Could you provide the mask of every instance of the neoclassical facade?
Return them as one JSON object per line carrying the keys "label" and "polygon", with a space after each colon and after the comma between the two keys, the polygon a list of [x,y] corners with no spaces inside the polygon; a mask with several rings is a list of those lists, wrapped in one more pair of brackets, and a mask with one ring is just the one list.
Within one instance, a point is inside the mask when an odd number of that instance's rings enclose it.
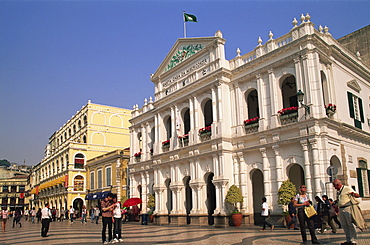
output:
{"label": "neoclassical facade", "polygon": [[93,158],[113,151],[123,147],[129,147],[130,141],[130,135],[129,131],[131,114],[131,110],[97,104],[89,102],[84,106],[69,120],[49,138],[49,144],[46,146],[44,159],[32,169],[32,188],[31,193],[33,197],[34,206],[42,208],[47,201],[51,207],[62,208],[68,208],[71,204],[76,209],[81,209],[82,205],[86,205],[85,196],[89,188],[87,185],[86,167],[87,161]]}
{"label": "neoclassical facade", "polygon": [[297,186],[306,183],[310,197],[326,194],[335,199],[334,191],[330,183],[332,178],[338,178],[358,191],[364,197],[363,208],[370,210],[368,199],[369,194],[370,122],[369,98],[370,92],[370,71],[360,58],[341,46],[329,33],[329,28],[320,26],[316,29],[308,14],[298,21],[294,18],[292,30],[276,39],[271,31],[268,35],[269,39],[264,43],[259,37],[255,49],[243,56],[238,48],[235,59],[226,61],[224,47],[226,41],[218,30],[214,37],[188,38],[179,38],[150,80],[155,84],[154,99],[145,100],[144,107],[134,106],[131,130],[131,156],[129,171],[131,197],[141,197],[143,201],[142,209],[146,210],[148,194],[155,193],[156,223],[178,225],[184,224],[226,226],[230,209],[224,200],[229,188],[233,183],[241,189],[244,200],[240,207],[246,223],[252,223],[260,216],[261,197],[266,197],[273,213],[280,214],[282,210],[277,203],[277,192],[283,181],[289,179]]}

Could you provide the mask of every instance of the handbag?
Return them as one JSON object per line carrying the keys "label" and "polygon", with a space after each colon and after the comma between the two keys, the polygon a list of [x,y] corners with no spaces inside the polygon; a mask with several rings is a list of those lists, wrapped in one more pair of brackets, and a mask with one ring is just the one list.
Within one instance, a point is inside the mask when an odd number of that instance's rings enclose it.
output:
{"label": "handbag", "polygon": [[312,206],[308,206],[304,208],[304,211],[307,217],[310,218],[316,215],[317,215],[317,213],[314,207],[311,205]]}

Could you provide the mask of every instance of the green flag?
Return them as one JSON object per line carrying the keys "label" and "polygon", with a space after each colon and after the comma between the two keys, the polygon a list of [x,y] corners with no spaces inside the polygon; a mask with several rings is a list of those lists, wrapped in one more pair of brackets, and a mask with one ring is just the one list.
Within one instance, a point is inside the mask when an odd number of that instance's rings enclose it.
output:
{"label": "green flag", "polygon": [[184,18],[185,22],[197,22],[197,19],[195,15],[191,15],[191,14],[184,13]]}

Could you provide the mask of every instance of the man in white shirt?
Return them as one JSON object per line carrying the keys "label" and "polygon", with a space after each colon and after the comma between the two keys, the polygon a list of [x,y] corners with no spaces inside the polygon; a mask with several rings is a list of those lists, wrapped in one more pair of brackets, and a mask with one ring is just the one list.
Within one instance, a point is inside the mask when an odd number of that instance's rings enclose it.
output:
{"label": "man in white shirt", "polygon": [[41,234],[42,237],[47,237],[48,229],[49,231],[49,226],[51,219],[52,215],[50,209],[49,210],[49,205],[50,204],[46,203],[44,208],[41,211],[41,217],[42,221]]}
{"label": "man in white shirt", "polygon": [[73,224],[74,214],[75,210],[72,206],[71,204],[69,211],[69,213],[71,224]]}
{"label": "man in white shirt", "polygon": [[264,197],[262,199],[262,210],[261,215],[263,222],[263,229],[262,227],[261,231],[265,231],[266,225],[270,227],[272,231],[274,229],[274,225],[272,225],[268,222],[265,220],[268,218],[269,214],[269,206],[266,201],[268,200]]}

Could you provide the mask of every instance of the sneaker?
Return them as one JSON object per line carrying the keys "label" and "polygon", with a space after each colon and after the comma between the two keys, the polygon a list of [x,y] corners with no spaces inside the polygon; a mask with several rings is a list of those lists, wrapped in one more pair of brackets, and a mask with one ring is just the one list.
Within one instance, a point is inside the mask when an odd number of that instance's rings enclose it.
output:
{"label": "sneaker", "polygon": [[112,242],[113,243],[118,243],[120,241],[116,238],[114,238]]}
{"label": "sneaker", "polygon": [[119,240],[119,242],[123,242],[124,241],[121,237]]}
{"label": "sneaker", "polygon": [[104,241],[103,244],[109,244],[109,242],[108,241]]}

